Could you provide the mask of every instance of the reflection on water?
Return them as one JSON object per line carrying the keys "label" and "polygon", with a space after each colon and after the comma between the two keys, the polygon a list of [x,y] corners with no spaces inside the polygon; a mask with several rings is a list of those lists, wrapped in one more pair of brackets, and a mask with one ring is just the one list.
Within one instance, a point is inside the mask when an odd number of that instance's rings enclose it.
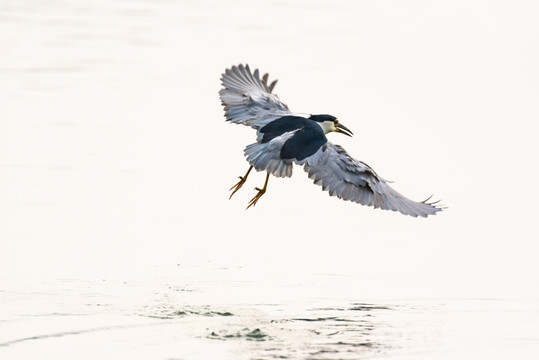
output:
{"label": "reflection on water", "polygon": [[[282,286],[275,287],[268,278],[259,278],[256,283],[236,281],[248,275],[250,269],[228,269],[201,264],[194,267],[184,266],[182,270],[161,268],[156,271],[156,277],[142,274],[122,279],[105,278],[98,280],[66,279],[48,280],[1,279],[1,328],[10,331],[0,331],[0,354],[2,358],[21,359],[45,350],[49,345],[67,348],[64,358],[82,352],[90,358],[106,356],[108,349],[113,349],[118,357],[144,358],[140,352],[164,359],[179,358],[194,359],[220,356],[233,359],[311,359],[406,358],[421,359],[465,357],[467,353],[507,355],[508,345],[522,347],[527,352],[535,348],[537,338],[526,336],[536,324],[538,313],[533,303],[491,299],[448,299],[444,301],[412,300],[364,302],[345,301],[339,292],[340,284],[326,293],[327,287],[315,285],[324,283],[318,275],[306,282],[296,283],[284,280]],[[277,292],[290,293],[291,288],[307,296],[282,298]],[[350,283],[368,285],[368,279],[351,279]],[[226,296],[218,296],[224,287],[228,290]],[[214,279],[220,279],[220,286],[216,288]],[[325,295],[313,300],[312,294]],[[191,287],[197,282],[197,290]],[[499,343],[490,343],[495,338]]]}
{"label": "reflection on water", "polygon": [[[355,303],[345,307],[333,307],[297,309],[291,312],[287,304],[259,305],[255,309],[249,304],[234,307],[202,306],[197,307],[190,305],[174,309],[154,308],[146,308],[144,315],[152,318],[189,320],[195,318],[213,325],[207,329],[206,339],[226,341],[255,341],[264,343],[251,346],[244,344],[240,346],[247,347],[253,358],[279,358],[321,356],[328,358],[355,359],[359,354],[388,352],[395,341],[394,335],[386,324],[377,317],[391,317],[391,315],[379,313],[395,311],[399,307],[384,306],[362,303]],[[390,332],[383,336],[378,334],[386,331]],[[402,306],[399,311],[409,311]],[[150,311],[157,311],[157,315],[152,315]],[[204,319],[208,317],[214,317],[217,319]],[[399,346],[404,345],[399,340]]]}
{"label": "reflection on water", "polygon": [[[57,342],[82,342],[91,347],[96,338],[107,343],[122,343],[127,335],[132,338],[129,343],[145,341],[147,346],[165,346],[177,340],[201,342],[203,347],[222,343],[230,354],[244,353],[246,358],[261,359],[296,358],[329,359],[356,359],[361,355],[390,354],[394,348],[403,347],[416,339],[402,339],[401,335],[410,325],[398,318],[412,309],[406,305],[397,305],[345,302],[336,298],[315,301],[309,305],[303,301],[279,303],[271,292],[260,295],[268,301],[260,303],[243,302],[241,294],[252,290],[249,283],[223,283],[233,295],[228,304],[213,296],[212,278],[221,278],[223,272],[230,274],[229,269],[205,269],[198,267],[194,271],[209,274],[211,278],[198,278],[199,290],[192,290],[185,284],[186,278],[179,273],[165,275],[165,269],[159,273],[167,280],[147,279],[85,281],[68,279],[43,282],[31,282],[32,291],[27,286],[31,283],[3,281],[4,325],[17,331],[3,334],[0,340],[0,353],[13,354],[27,354],[27,349],[35,351],[53,339]],[[184,356],[181,350],[168,353],[169,358]],[[306,284],[296,283],[295,289],[307,291]],[[327,306],[335,302],[339,306]]]}

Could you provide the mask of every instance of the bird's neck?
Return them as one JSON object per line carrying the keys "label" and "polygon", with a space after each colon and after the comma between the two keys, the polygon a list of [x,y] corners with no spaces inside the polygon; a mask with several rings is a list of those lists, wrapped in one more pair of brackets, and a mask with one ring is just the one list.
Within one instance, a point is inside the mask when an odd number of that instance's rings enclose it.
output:
{"label": "bird's neck", "polygon": [[334,126],[333,122],[317,122],[317,123],[322,129],[325,135],[326,134],[327,134],[334,131]]}

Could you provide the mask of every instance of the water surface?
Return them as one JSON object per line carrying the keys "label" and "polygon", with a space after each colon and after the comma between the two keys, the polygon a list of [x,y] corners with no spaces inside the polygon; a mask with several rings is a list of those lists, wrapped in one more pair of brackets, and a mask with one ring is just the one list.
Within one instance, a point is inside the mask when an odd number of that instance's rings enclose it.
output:
{"label": "water surface", "polygon": [[[3,1],[0,10],[0,359],[105,359],[538,359],[539,329],[535,215],[533,159],[536,130],[527,128],[537,120],[536,7],[525,2],[502,4],[471,1],[446,3],[358,1],[148,1],[144,0],[90,1]],[[256,138],[250,129],[226,124],[218,98],[220,73],[228,66],[245,61],[280,80],[275,92],[295,111],[335,114],[359,136],[351,139],[331,138],[395,183],[397,189],[419,200],[434,192],[448,202],[449,210],[425,222],[330,199],[297,168],[292,179],[271,179],[268,192],[254,209],[244,210],[255,186],[263,184],[263,174],[252,174],[247,185],[229,201],[228,190],[247,169],[241,150]]]}

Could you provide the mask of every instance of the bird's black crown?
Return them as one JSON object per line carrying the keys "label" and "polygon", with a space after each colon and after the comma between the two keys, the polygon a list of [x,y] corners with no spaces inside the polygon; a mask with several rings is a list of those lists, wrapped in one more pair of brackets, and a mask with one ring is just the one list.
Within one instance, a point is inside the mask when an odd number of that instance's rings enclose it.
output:
{"label": "bird's black crown", "polygon": [[317,115],[310,115],[309,119],[310,119],[317,122],[334,121],[337,119],[337,118],[331,115],[325,114],[321,114]]}

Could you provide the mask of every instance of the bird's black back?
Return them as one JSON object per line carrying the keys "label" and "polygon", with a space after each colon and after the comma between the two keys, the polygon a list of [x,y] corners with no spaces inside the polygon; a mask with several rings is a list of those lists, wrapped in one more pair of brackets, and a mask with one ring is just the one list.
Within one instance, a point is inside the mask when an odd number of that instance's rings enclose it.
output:
{"label": "bird's black back", "polygon": [[263,135],[261,142],[266,143],[279,136],[291,131],[298,130],[293,136],[284,143],[280,154],[282,159],[296,159],[300,161],[314,154],[322,146],[328,141],[321,127],[315,121],[299,116],[284,116],[269,123],[259,130]]}

